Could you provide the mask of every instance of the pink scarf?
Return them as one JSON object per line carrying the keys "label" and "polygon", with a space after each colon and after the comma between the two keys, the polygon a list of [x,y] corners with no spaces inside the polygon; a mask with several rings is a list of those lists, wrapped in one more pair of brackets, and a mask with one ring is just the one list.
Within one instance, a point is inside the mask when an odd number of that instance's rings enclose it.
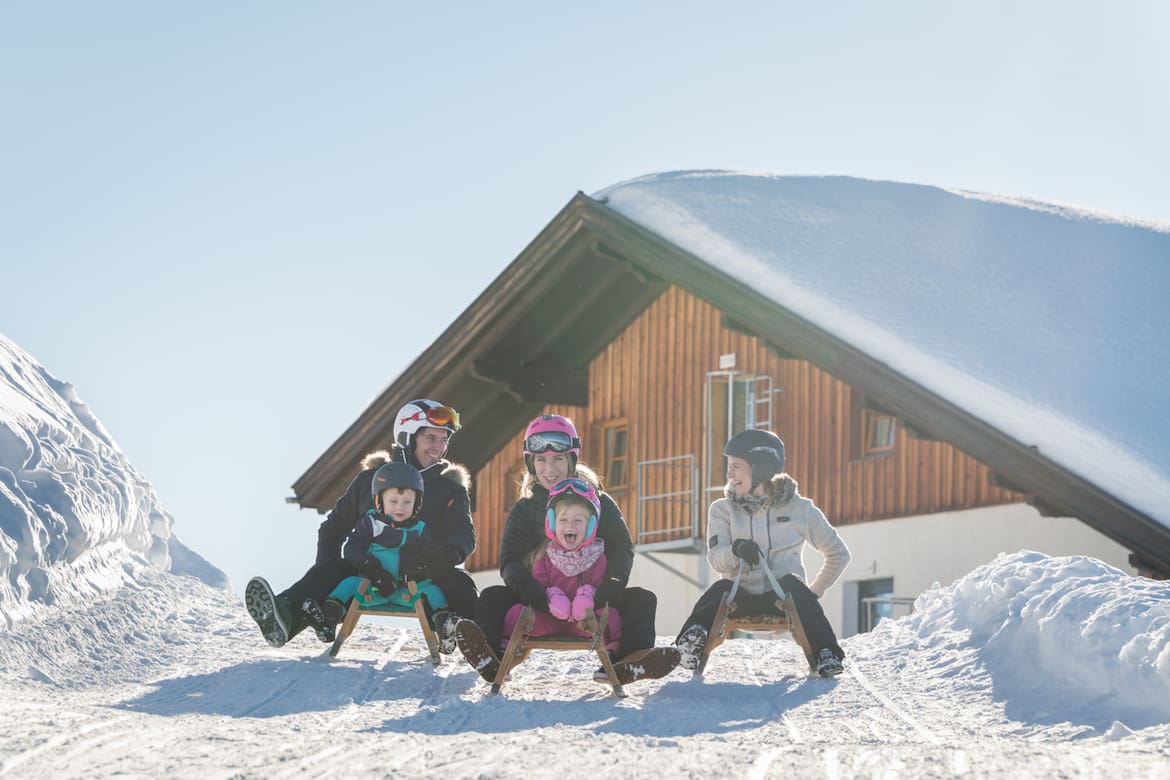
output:
{"label": "pink scarf", "polygon": [[565,576],[575,576],[587,570],[595,564],[604,551],[604,542],[600,538],[571,551],[565,550],[557,540],[550,540],[545,552],[552,564]]}

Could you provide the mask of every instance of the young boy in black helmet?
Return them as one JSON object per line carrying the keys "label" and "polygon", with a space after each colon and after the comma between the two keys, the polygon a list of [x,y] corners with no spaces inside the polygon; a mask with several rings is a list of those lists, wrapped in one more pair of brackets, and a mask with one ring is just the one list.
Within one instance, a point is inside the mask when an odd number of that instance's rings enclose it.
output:
{"label": "young boy in black helmet", "polygon": [[[399,605],[409,596],[404,589],[403,572],[410,570],[424,546],[425,523],[418,519],[424,502],[424,482],[418,470],[405,462],[388,462],[378,468],[374,475],[371,488],[374,504],[350,534],[343,546],[342,559],[357,570],[358,575],[346,577],[333,590],[322,604],[307,598],[302,607],[314,628],[335,636],[336,627],[344,618],[350,600],[357,595],[362,577],[370,580],[371,588],[365,595],[365,604],[376,605],[396,600]],[[445,594],[428,580],[422,580],[418,585],[419,592],[427,597],[427,604],[435,611],[446,607]]]}
{"label": "young boy in black helmet", "polygon": [[341,551],[346,538],[373,505],[372,482],[377,469],[386,462],[408,463],[422,474],[426,497],[419,519],[426,524],[423,549],[400,574],[414,580],[429,579],[444,592],[449,608],[432,616],[442,652],[449,653],[455,649],[454,629],[459,617],[473,614],[478,593],[473,579],[459,565],[475,550],[476,538],[469,504],[470,473],[462,466],[443,459],[451,436],[461,428],[457,411],[430,399],[416,399],[403,406],[395,417],[393,450],[370,453],[363,459],[362,468],[318,529],[317,561],[300,580],[277,596],[262,577],[254,577],[245,588],[245,604],[268,643],[278,648],[306,627],[313,627],[322,641],[328,641],[328,631],[310,621],[303,611],[305,600],[322,602],[341,580],[358,572],[342,558]]}
{"label": "young boy in black helmet", "polygon": [[[791,594],[815,657],[819,675],[829,677],[842,673],[845,656],[818,600],[842,574],[851,557],[846,545],[815,504],[798,493],[796,481],[784,472],[785,454],[783,442],[771,431],[752,429],[738,433],[728,441],[723,454],[728,458],[726,496],[713,502],[707,515],[708,562],[722,577],[699,598],[676,640],[683,668],[696,669],[722,596],[730,591],[742,560],[747,566],[735,600],[744,613],[770,611],[775,599],[762,566],[768,566],[786,593]],[[807,542],[824,555],[824,564],[811,584],[807,586],[800,552]]]}

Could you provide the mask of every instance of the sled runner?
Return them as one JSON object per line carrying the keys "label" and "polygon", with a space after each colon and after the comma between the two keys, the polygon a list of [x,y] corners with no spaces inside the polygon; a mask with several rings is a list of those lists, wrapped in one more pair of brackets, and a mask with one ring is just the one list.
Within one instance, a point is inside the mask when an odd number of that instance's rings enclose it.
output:
{"label": "sled runner", "polygon": [[507,679],[510,671],[524,660],[532,649],[571,650],[596,651],[616,697],[626,696],[605,646],[604,635],[609,612],[609,606],[602,608],[599,618],[591,615],[588,623],[592,636],[532,636],[534,621],[534,609],[529,605],[525,605],[509,641],[492,685],[492,694],[499,693]]}
{"label": "sled runner", "polygon": [[415,581],[407,581],[411,603],[382,603],[374,605],[366,605],[363,601],[371,582],[367,579],[363,578],[343,620],[338,628],[335,640],[329,652],[330,657],[336,657],[362,615],[373,615],[402,617],[417,616],[428,650],[432,664],[437,665],[441,662],[438,639],[428,620],[424,595],[420,595]]}
{"label": "sled runner", "polygon": [[777,598],[774,603],[778,613],[741,614],[737,612],[735,600],[742,575],[746,567],[745,562],[740,561],[738,572],[729,593],[724,594],[716,613],[707,641],[701,653],[698,665],[694,672],[694,677],[702,675],[711,652],[730,636],[736,630],[755,632],[789,632],[804,653],[811,669],[816,670],[816,661],[791,596],[784,591],[766,563],[762,567]]}

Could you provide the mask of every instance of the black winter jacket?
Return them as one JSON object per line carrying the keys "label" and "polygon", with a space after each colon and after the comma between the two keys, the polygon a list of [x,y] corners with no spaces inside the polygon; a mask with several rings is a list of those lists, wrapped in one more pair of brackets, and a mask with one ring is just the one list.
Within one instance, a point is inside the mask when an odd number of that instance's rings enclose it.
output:
{"label": "black winter jacket", "polygon": [[[532,495],[518,500],[509,511],[504,528],[500,551],[500,573],[504,581],[515,593],[523,593],[525,585],[533,581],[529,557],[546,540],[545,519],[548,497],[548,490],[537,482],[532,487]],[[619,508],[607,493],[599,491],[601,514],[598,523],[597,537],[604,540],[607,561],[606,578],[616,577],[624,588],[628,582],[634,559],[634,550],[629,531]]]}
{"label": "black winter jacket", "polygon": [[[424,545],[450,548],[457,563],[464,561],[476,548],[476,535],[470,511],[469,490],[471,479],[468,471],[462,465],[440,460],[421,472],[424,484],[423,506],[418,519],[426,524],[423,539]],[[374,506],[371,490],[374,473],[385,460],[370,456],[364,461],[365,469],[359,473],[336,503],[319,528],[316,563],[340,561],[343,543],[362,517]],[[409,463],[417,468],[418,464],[400,448],[395,446],[392,460]]]}

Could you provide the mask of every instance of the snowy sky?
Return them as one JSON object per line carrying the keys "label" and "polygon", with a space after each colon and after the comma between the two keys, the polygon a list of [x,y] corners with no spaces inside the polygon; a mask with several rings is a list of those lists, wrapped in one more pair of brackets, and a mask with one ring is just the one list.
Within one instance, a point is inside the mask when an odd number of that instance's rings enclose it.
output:
{"label": "snowy sky", "polygon": [[1170,219],[1170,146],[1170,58],[1158,35],[1170,23],[1170,7],[1153,1],[1116,3],[1104,17],[1096,3],[981,3],[962,8],[913,1],[895,13],[869,2],[800,9],[759,4],[606,3],[555,8],[533,3],[451,10],[364,2],[335,7],[295,3],[164,5],[149,2],[7,4],[0,8],[0,88],[7,118],[0,126],[0,260],[3,295],[0,330],[56,375],[71,382],[155,489],[185,542],[227,572],[238,590],[256,572],[287,585],[312,557],[316,516],[284,505],[291,484],[393,377],[446,327],[579,189],[588,193],[649,172],[703,168],[857,176],[1063,201],[1145,218]]}

